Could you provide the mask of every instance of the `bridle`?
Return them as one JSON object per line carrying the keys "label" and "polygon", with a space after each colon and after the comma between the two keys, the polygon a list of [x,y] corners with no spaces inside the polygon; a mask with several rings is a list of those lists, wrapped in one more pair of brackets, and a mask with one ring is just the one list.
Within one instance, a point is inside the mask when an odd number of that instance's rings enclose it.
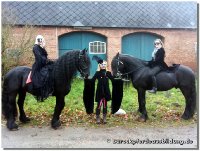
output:
{"label": "bridle", "polygon": [[143,66],[141,66],[137,67],[137,68],[125,73],[121,73],[119,70],[119,66],[120,64],[124,64],[121,60],[120,62],[119,55],[117,59],[116,58],[117,62],[117,72],[116,77],[122,79],[122,77],[127,75],[127,78],[129,74],[139,71]]}
{"label": "bridle", "polygon": [[78,58],[78,63],[77,68],[81,75],[85,77],[87,73],[86,74],[83,70],[90,68],[88,66],[84,66],[82,69],[80,64],[82,57],[83,59],[83,56],[85,55],[81,54],[81,50],[80,50]]}

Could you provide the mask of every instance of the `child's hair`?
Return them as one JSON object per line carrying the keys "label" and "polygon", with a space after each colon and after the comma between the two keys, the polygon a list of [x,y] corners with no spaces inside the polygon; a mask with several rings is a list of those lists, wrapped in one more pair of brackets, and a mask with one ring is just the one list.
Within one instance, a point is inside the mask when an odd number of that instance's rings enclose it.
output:
{"label": "child's hair", "polygon": [[[97,69],[97,71],[100,71],[100,64],[98,64]],[[107,61],[103,60],[103,64],[105,62],[107,64]],[[106,71],[108,71],[108,69],[106,65]]]}

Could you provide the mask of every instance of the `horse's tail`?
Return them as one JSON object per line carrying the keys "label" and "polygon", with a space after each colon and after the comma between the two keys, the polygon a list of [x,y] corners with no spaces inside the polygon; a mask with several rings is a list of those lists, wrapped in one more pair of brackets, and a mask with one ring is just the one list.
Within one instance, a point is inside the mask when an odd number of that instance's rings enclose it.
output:
{"label": "horse's tail", "polygon": [[5,78],[3,83],[2,96],[2,114],[6,117],[7,117],[8,103],[8,97],[7,92],[6,94],[8,83],[7,85],[8,81],[7,78]]}
{"label": "horse's tail", "polygon": [[195,112],[196,108],[196,81],[194,72],[189,68],[185,66],[181,65],[179,68],[180,73],[179,76],[179,82],[180,88],[186,100],[186,105],[184,113],[182,116],[183,119],[188,119],[192,118]]}
{"label": "horse's tail", "polygon": [[10,114],[11,116],[12,112],[14,116],[17,116],[17,109],[16,102],[12,102],[9,98],[9,79],[6,75],[3,83],[2,98],[2,113],[5,117],[7,120],[9,117]]}
{"label": "horse's tail", "polygon": [[194,78],[192,82],[191,91],[191,116],[193,116],[195,112],[196,108],[196,90],[195,77]]}

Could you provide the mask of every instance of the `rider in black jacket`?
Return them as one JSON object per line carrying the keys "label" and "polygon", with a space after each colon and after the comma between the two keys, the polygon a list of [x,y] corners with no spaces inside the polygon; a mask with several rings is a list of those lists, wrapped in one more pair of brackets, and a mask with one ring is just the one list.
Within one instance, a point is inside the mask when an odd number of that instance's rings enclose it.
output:
{"label": "rider in black jacket", "polygon": [[159,68],[154,74],[153,72],[152,79],[153,83],[153,87],[152,90],[151,90],[148,92],[155,93],[156,93],[157,89],[157,85],[156,78],[155,79],[156,74],[160,72],[162,70],[168,70],[168,66],[167,65],[164,61],[165,55],[165,51],[163,47],[163,43],[160,39],[156,39],[154,42],[154,47],[155,45],[154,51],[152,53],[152,59],[149,63],[150,67],[153,68],[156,66],[160,67]]}
{"label": "rider in black jacket", "polygon": [[33,52],[35,57],[35,61],[32,67],[32,76],[31,76],[33,88],[38,101],[43,101],[43,99],[46,99],[53,90],[52,91],[53,84],[51,79],[50,81],[50,74],[49,76],[50,66],[48,65],[52,64],[52,60],[51,62],[47,57],[48,55],[46,50],[45,49],[45,41],[43,37],[44,36],[38,35],[36,38],[35,44],[33,48]]}

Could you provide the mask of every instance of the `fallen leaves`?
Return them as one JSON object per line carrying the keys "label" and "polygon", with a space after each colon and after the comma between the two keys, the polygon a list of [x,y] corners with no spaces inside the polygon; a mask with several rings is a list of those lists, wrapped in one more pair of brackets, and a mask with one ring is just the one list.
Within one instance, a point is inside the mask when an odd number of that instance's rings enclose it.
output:
{"label": "fallen leaves", "polygon": [[180,120],[181,116],[181,113],[179,113],[174,110],[170,110],[168,111],[163,115],[163,119],[166,120],[176,120],[176,121]]}

